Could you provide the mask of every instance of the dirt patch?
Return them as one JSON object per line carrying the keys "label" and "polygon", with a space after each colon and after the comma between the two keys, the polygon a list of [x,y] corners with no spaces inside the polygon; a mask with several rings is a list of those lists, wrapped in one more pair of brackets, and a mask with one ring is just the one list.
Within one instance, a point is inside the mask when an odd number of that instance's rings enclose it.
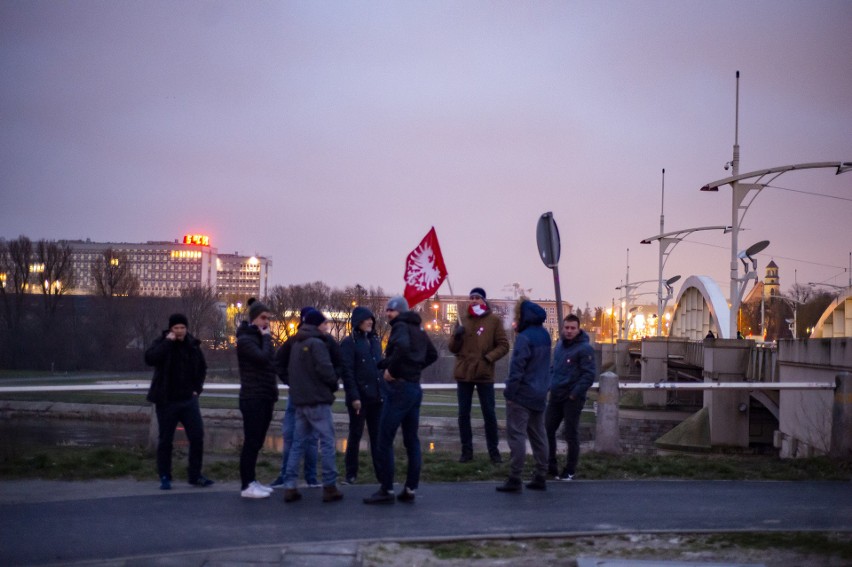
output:
{"label": "dirt patch", "polygon": [[486,566],[539,567],[543,565],[558,565],[577,567],[577,557],[692,562],[698,564],[710,562],[762,565],[769,567],[842,567],[852,564],[852,533],[749,533],[745,534],[629,534],[606,536],[584,536],[548,539],[460,541],[424,543],[375,543],[362,546],[360,554],[363,566],[471,567]]}

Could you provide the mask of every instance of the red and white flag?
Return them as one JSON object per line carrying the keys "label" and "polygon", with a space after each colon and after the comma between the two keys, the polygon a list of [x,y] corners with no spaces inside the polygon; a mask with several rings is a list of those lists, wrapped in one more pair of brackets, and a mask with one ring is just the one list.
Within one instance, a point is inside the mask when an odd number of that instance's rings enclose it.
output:
{"label": "red and white flag", "polygon": [[407,256],[404,278],[406,284],[404,295],[411,307],[434,295],[448,274],[444,262],[435,230],[433,226],[417,247]]}

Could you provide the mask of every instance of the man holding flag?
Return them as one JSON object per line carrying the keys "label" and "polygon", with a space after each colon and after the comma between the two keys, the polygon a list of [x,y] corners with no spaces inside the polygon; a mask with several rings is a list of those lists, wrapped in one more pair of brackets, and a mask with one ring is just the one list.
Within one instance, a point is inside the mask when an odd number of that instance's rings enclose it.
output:
{"label": "man holding flag", "polygon": [[[390,504],[396,501],[413,503],[419,483],[421,464],[421,451],[418,433],[420,407],[422,400],[420,381],[422,370],[437,360],[437,351],[422,327],[420,315],[408,309],[412,305],[434,295],[447,275],[434,227],[407,257],[404,277],[406,282],[405,295],[393,297],[387,302],[386,313],[391,326],[391,332],[385,350],[385,357],[377,366],[383,371],[380,389],[384,401],[380,414],[376,473],[381,486],[375,493],[364,499],[364,504]],[[408,466],[405,485],[396,497],[393,493],[395,463],[393,445],[396,432],[401,427],[408,460]]]}

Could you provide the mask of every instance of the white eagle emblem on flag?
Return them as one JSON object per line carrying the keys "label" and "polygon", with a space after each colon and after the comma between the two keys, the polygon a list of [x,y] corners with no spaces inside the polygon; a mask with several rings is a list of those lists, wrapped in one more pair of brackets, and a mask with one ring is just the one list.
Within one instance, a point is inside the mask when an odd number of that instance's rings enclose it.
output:
{"label": "white eagle emblem on flag", "polygon": [[406,284],[413,286],[419,290],[431,289],[439,285],[442,279],[442,274],[436,264],[435,255],[431,247],[427,244],[420,244],[411,254],[407,263],[406,274]]}
{"label": "white eagle emblem on flag", "polygon": [[405,286],[404,295],[410,306],[414,305],[434,295],[447,276],[447,272],[434,226],[416,248],[410,252],[406,259],[404,276]]}

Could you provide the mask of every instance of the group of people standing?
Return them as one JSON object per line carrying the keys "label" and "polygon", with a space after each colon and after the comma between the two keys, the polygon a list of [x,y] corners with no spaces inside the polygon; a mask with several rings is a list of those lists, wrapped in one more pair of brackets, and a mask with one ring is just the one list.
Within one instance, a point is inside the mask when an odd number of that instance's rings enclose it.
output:
{"label": "group of people standing", "polygon": [[[309,487],[322,487],[322,502],[335,502],[344,498],[338,484],[332,407],[340,380],[343,384],[349,421],[343,484],[357,483],[359,445],[366,425],[372,463],[380,488],[364,500],[367,505],[414,501],[419,484],[422,459],[418,431],[422,392],[420,381],[422,371],[438,359],[437,351],[403,296],[389,299],[385,310],[391,329],[383,354],[374,315],[367,307],[354,307],[351,318],[351,333],[339,345],[328,332],[329,322],[317,308],[303,307],[297,332],[275,351],[271,340],[269,307],[254,299],[249,301],[247,318],[236,330],[240,381],[239,406],[243,419],[244,439],[240,457],[241,497],[257,499],[269,497],[276,488],[284,488],[284,502],[295,502],[303,498],[297,487],[300,466],[304,461],[304,479]],[[505,387],[507,439],[510,451],[509,478],[496,489],[503,492],[521,492],[523,485],[521,479],[529,439],[535,463],[534,475],[527,489],[546,490],[546,475],[561,480],[573,480],[579,456],[579,421],[587,391],[596,376],[594,352],[575,315],[566,316],[551,360],[551,338],[543,326],[547,315],[542,307],[524,298],[516,304],[513,325],[517,333]],[[169,329],[146,351],[145,361],[156,368],[147,400],[155,404],[159,430],[157,465],[162,489],[170,489],[172,441],[177,423],[183,423],[189,442],[188,483],[202,488],[214,483],[201,473],[204,434],[198,401],[206,375],[206,365],[199,341],[187,332],[187,317],[177,313],[169,318]],[[495,397],[495,364],[509,352],[509,343],[501,318],[490,309],[484,289],[474,287],[448,344],[456,359],[453,375],[457,382],[458,418],[462,463],[473,461],[471,413],[474,391],[478,397],[484,421],[488,454],[492,463],[501,464]],[[256,479],[256,465],[278,398],[278,379],[290,388],[282,427],[284,446],[280,476],[268,487]],[[394,438],[400,428],[407,457],[407,474],[400,492],[394,495]],[[564,470],[557,469],[556,433],[562,423],[568,450]],[[317,478],[317,459],[321,464],[321,484]]]}

